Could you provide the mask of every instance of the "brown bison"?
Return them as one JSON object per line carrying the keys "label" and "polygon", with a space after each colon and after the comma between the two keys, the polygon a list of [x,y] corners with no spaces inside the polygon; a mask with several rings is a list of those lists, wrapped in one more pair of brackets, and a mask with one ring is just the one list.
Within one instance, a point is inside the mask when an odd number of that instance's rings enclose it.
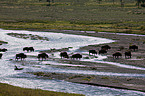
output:
{"label": "brown bison", "polygon": [[34,48],[32,47],[25,47],[24,46],[23,51],[25,51],[30,52],[28,51],[33,52],[34,52]]}
{"label": "brown bison", "polygon": [[117,52],[113,54],[113,58],[118,59],[116,58],[122,57],[122,54],[119,52]]}
{"label": "brown bison", "polygon": [[105,45],[100,48],[106,50],[111,49],[112,48],[108,45]]}
{"label": "brown bison", "polygon": [[46,61],[46,58],[50,57],[45,53],[40,53],[40,55],[39,53],[37,57],[39,61],[41,57],[42,59],[41,58],[42,62],[44,58]]}
{"label": "brown bison", "polygon": [[131,56],[131,51],[126,51],[125,54],[125,58],[131,58],[132,54]]}
{"label": "brown bison", "polygon": [[82,55],[78,53],[76,54],[74,54],[70,57],[73,59],[81,59],[82,57]]}
{"label": "brown bison", "polygon": [[61,52],[60,55],[61,59],[62,57],[65,58],[69,58],[69,57],[67,53],[68,52]]}
{"label": "brown bison", "polygon": [[130,47],[129,45],[129,49],[134,51],[138,50],[138,46],[134,45],[131,45]]}
{"label": "brown bison", "polygon": [[26,56],[28,55],[26,55],[23,53],[18,53],[20,54],[16,54],[16,58],[14,59],[18,60],[19,59],[23,60],[28,57]]}
{"label": "brown bison", "polygon": [[89,50],[89,55],[92,54],[96,55],[95,54],[97,55],[97,51],[95,50]]}

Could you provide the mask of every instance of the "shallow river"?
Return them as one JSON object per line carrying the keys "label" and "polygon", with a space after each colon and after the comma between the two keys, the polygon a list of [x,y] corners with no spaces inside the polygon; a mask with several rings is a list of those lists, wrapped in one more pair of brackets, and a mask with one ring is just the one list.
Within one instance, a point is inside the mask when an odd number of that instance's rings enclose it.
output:
{"label": "shallow river", "polygon": [[[35,72],[39,71],[54,72],[70,73],[85,74],[104,75],[125,76],[130,76],[141,77],[145,78],[145,74],[129,74],[109,73],[93,71],[72,70],[64,69],[60,68],[56,68],[50,65],[57,65],[64,66],[62,65],[69,66],[73,66],[75,65],[58,63],[54,61],[45,61],[41,62],[34,58],[26,58],[26,60],[22,61],[18,61],[17,64],[13,63],[14,62],[9,60],[15,59],[15,54],[18,53],[23,52],[23,47],[29,46],[33,46],[34,47],[36,51],[31,53],[25,53],[28,55],[37,55],[39,51],[43,50],[47,50],[51,48],[55,48],[57,49],[61,48],[74,47],[69,51],[72,52],[76,52],[79,47],[88,45],[99,44],[114,42],[113,40],[106,39],[102,38],[98,38],[86,36],[62,34],[62,33],[35,32],[18,30],[17,31],[13,30],[6,30],[0,29],[0,40],[7,41],[8,43],[9,44],[4,44],[0,46],[2,48],[7,48],[8,50],[7,52],[3,53],[3,56],[1,60],[0,58],[0,82],[5,83],[11,84],[11,85],[23,87],[28,88],[36,88],[46,90],[57,91],[62,92],[75,93],[84,94],[88,96],[144,96],[145,94],[145,93],[142,92],[118,89],[109,88],[105,87],[101,87],[88,85],[80,84],[73,83],[60,80],[58,80],[40,79],[40,78],[30,74],[26,74],[25,72]],[[7,35],[7,33],[13,33],[21,33],[37,35],[50,38],[49,39],[49,41],[36,40],[24,39],[12,37]],[[91,60],[93,62],[105,62],[101,59],[106,58],[106,56],[98,56],[99,58]],[[145,68],[141,68],[129,66],[124,64],[120,64],[120,66],[124,67],[137,69],[142,70]],[[25,68],[23,70],[15,71],[14,68],[15,65]],[[55,58],[60,58],[56,52],[55,55],[54,53]],[[117,64],[112,62],[108,62],[108,64],[112,64],[117,65]],[[78,65],[76,66],[80,66],[82,65]],[[23,62],[26,61],[27,63]]]}

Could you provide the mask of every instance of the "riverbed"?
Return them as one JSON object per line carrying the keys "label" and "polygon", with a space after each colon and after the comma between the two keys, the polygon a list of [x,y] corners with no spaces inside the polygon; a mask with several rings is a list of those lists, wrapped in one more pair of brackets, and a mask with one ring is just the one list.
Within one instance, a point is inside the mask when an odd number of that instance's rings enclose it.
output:
{"label": "riverbed", "polygon": [[[43,51],[53,49],[58,49],[67,48],[71,47],[72,48],[68,51],[71,55],[71,53],[77,53],[79,52],[85,56],[88,56],[88,52],[86,51],[79,50],[80,47],[82,47],[90,45],[96,45],[115,42],[115,40],[108,39],[96,37],[78,35],[66,34],[62,33],[44,32],[31,31],[17,30],[6,30],[0,29],[0,39],[9,43],[7,44],[0,45],[1,48],[6,48],[9,50],[6,52],[2,52],[3,54],[0,65],[1,65],[0,70],[0,82],[5,83],[11,84],[11,85],[23,87],[27,88],[31,88],[55,91],[63,92],[74,93],[84,94],[88,96],[101,96],[99,95],[106,96],[117,96],[115,95],[124,96],[141,96],[145,95],[145,93],[137,91],[118,89],[105,87],[101,87],[90,85],[74,83],[62,80],[58,80],[42,78],[31,74],[27,74],[26,72],[42,72],[40,71],[47,72],[68,73],[92,75],[119,76],[138,77],[145,78],[145,74],[131,73],[133,74],[125,73],[121,73],[109,72],[111,73],[105,72],[99,72],[96,70],[88,70],[72,69],[60,67],[57,66],[75,66],[84,67],[88,65],[77,64],[63,63],[57,62],[53,59],[60,59],[59,54],[59,52],[53,53],[48,53],[48,54],[51,58],[46,61],[39,61],[35,58],[33,57],[37,56],[40,51]],[[107,59],[107,56],[98,55],[95,57],[89,57],[93,59],[86,59],[84,58],[80,60],[83,61],[92,62],[103,63],[101,64],[107,63],[113,65],[118,65],[119,67],[131,69],[142,70],[144,71],[144,67],[124,64],[108,61],[104,61],[104,59]],[[7,35],[7,33],[16,33],[31,34],[49,38],[49,41],[41,40],[34,40],[19,38],[12,37]],[[24,61],[15,61],[15,54],[23,52],[28,55],[28,59],[27,57]],[[35,52],[28,53],[23,51],[23,47],[33,46],[35,50]],[[16,65],[25,69],[17,71],[14,68],[15,64]]]}

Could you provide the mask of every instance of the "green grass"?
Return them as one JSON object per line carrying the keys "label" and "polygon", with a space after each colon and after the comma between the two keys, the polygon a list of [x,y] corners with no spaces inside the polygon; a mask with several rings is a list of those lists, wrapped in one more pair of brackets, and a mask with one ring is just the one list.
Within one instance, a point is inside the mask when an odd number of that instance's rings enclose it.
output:
{"label": "green grass", "polygon": [[[94,0],[54,0],[55,2],[50,4],[52,5],[50,6],[46,6],[48,3],[43,0],[41,2],[37,2],[40,0],[0,0],[0,28],[11,29],[11,28],[16,29],[47,29],[76,30],[90,30],[99,31],[118,32],[133,33],[144,34],[145,26],[145,8],[139,8],[135,6],[135,2],[131,0],[126,0],[125,2],[125,6],[124,8],[120,7],[120,3],[119,0],[117,0],[113,5],[112,0],[104,0],[99,4]],[[130,31],[129,31],[125,29],[130,29]]]}
{"label": "green grass", "polygon": [[58,92],[47,91],[38,89],[30,89],[24,88],[16,87],[6,84],[0,83],[0,96],[83,96],[85,95],[73,94]]}

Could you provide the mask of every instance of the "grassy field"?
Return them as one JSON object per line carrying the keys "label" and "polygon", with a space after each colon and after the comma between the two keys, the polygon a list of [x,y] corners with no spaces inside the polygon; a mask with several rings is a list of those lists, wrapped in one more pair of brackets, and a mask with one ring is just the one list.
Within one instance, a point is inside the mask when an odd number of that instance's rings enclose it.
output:
{"label": "grassy field", "polygon": [[125,0],[125,4],[123,8],[120,5],[120,0],[116,0],[114,4],[113,4],[112,0],[104,0],[98,4],[97,0],[54,0],[53,4],[52,1],[50,6],[47,6],[48,2],[45,1],[47,0],[43,0],[39,2],[39,0],[0,0],[0,28],[4,28],[8,29],[12,28],[17,29],[47,29],[76,30],[85,30],[104,31],[132,33],[145,34],[145,8],[137,8],[135,0]]}
{"label": "grassy field", "polygon": [[0,96],[83,96],[85,95],[73,94],[58,92],[47,91],[38,89],[28,89],[24,88],[16,87],[9,85],[1,83],[0,84]]}

